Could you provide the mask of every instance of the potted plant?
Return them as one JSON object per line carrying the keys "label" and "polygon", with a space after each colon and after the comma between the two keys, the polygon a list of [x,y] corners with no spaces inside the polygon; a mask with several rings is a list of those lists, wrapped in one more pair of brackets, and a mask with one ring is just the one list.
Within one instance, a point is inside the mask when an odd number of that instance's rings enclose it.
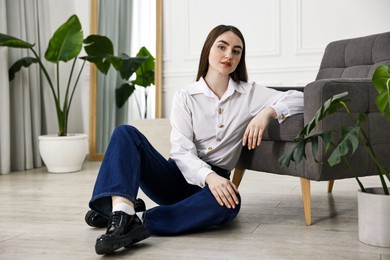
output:
{"label": "potted plant", "polygon": [[[111,65],[123,75],[132,75],[137,69],[148,57],[142,57],[132,58],[125,54],[118,56],[114,55],[113,45],[110,39],[104,36],[96,35],[91,35],[84,39],[81,24],[77,16],[73,14],[69,19],[56,30],[50,40],[45,55],[45,59],[56,65],[56,75],[50,75],[43,62],[43,58],[34,50],[34,44],[29,43],[9,35],[4,34],[0,34],[0,46],[29,49],[35,57],[24,57],[14,63],[9,70],[9,80],[12,81],[16,73],[24,67],[28,67],[33,64],[37,63],[49,85],[54,101],[58,123],[58,131],[57,135],[39,136],[39,144],[41,156],[48,169],[49,172],[68,172],[80,170],[87,154],[87,135],[83,134],[68,134],[68,118],[70,109],[78,82],[86,61],[94,63],[100,72],[107,74]],[[60,61],[65,63],[72,60],[72,67],[68,79],[64,80],[60,79]],[[78,73],[74,75],[76,62],[82,59],[82,64]],[[78,57],[83,47],[87,55],[83,57]],[[61,91],[61,84],[66,84],[65,91]]]}
{"label": "potted plant", "polygon": [[[358,192],[358,210],[359,232],[359,240],[367,244],[386,247],[390,247],[390,202],[389,189],[390,175],[388,170],[384,168],[378,159],[366,135],[361,126],[366,119],[365,114],[361,113],[356,117],[349,111],[345,97],[348,95],[348,91],[334,96],[325,102],[321,108],[317,111],[314,117],[303,129],[298,135],[294,146],[285,154],[279,160],[280,165],[288,167],[292,160],[298,165],[306,155],[306,146],[311,144],[313,158],[315,158],[319,148],[318,143],[323,140],[325,152],[332,150],[329,154],[327,161],[331,167],[336,165],[343,161],[347,167],[354,175],[360,188]],[[357,176],[347,155],[352,155],[358,147],[359,143],[363,146],[369,157],[375,165],[376,171],[380,179],[382,187],[378,188],[365,188]],[[374,86],[378,93],[375,102],[383,117],[390,121],[390,75],[388,66],[378,66],[374,74],[372,80]],[[333,131],[323,132],[311,134],[312,130],[316,127],[318,123],[330,114],[337,112],[343,108],[354,119],[355,125],[351,127],[342,127],[340,140],[332,136]]]}

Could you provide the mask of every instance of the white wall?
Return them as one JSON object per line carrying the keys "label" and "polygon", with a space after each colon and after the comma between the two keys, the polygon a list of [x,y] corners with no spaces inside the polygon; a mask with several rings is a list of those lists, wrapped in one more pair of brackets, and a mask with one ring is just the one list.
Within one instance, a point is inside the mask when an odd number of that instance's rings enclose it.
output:
{"label": "white wall", "polygon": [[209,31],[219,24],[231,24],[236,26],[243,32],[247,45],[247,66],[250,80],[264,85],[285,86],[303,86],[312,81],[316,76],[326,44],[335,40],[368,35],[382,32],[390,31],[390,1],[384,0],[269,0],[163,0],[163,115],[169,117],[172,97],[176,91],[194,81],[196,76],[199,57],[203,43]]}

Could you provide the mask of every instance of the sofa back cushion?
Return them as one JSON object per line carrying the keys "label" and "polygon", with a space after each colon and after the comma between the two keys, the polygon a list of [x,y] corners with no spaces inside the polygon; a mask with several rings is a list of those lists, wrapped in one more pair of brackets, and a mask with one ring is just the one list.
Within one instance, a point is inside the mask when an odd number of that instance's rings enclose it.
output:
{"label": "sofa back cushion", "polygon": [[362,37],[335,41],[328,44],[325,50],[316,80],[334,78],[371,78],[377,66],[382,65],[390,65],[390,32],[378,34]]}

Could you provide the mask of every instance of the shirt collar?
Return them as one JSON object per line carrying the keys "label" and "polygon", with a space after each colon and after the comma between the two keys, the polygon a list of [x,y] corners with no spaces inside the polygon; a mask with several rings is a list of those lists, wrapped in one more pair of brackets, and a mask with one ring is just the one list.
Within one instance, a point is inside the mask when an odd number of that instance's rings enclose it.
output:
{"label": "shirt collar", "polygon": [[[188,93],[191,95],[199,94],[203,94],[209,97],[216,97],[216,96],[208,86],[203,77],[201,77],[198,81],[188,87]],[[245,94],[245,90],[241,84],[237,83],[231,78],[229,79],[228,88],[222,98],[223,100],[226,95],[226,97],[230,96],[236,91],[242,94]]]}

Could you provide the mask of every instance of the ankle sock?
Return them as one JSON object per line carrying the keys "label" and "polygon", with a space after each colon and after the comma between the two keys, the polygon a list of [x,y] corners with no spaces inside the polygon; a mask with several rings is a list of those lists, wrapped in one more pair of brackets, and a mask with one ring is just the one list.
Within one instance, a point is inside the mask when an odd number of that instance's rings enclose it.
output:
{"label": "ankle sock", "polygon": [[134,208],[129,205],[125,203],[119,203],[115,205],[113,205],[112,212],[119,211],[125,212],[126,214],[130,215],[134,215],[135,213],[135,212]]}

